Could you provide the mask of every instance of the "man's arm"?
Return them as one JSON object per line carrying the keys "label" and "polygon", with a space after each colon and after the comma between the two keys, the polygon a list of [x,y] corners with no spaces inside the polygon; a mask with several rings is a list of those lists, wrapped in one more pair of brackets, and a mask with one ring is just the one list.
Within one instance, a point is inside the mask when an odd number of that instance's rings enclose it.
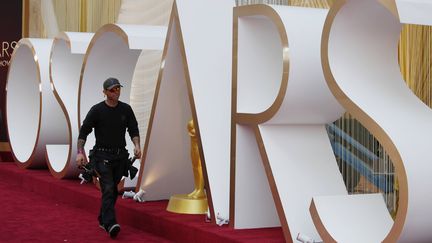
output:
{"label": "man's arm", "polygon": [[134,145],[134,154],[136,158],[140,159],[141,157],[140,138],[139,134],[138,123],[136,119],[135,115],[131,107],[128,104],[129,114],[128,124],[127,126],[128,132]]}
{"label": "man's arm", "polygon": [[83,139],[78,139],[77,147],[78,153],[80,153],[84,154],[84,146],[86,141]]}
{"label": "man's arm", "polygon": [[76,162],[78,166],[83,166],[87,163],[86,158],[84,154],[84,146],[86,142],[86,139],[89,133],[92,131],[95,124],[96,115],[95,106],[93,106],[90,110],[86,116],[80,129],[77,145],[77,153]]}
{"label": "man's arm", "polygon": [[140,159],[141,157],[140,141],[140,137],[138,136],[136,136],[132,138],[132,140],[135,146],[134,147],[134,154],[136,158]]}

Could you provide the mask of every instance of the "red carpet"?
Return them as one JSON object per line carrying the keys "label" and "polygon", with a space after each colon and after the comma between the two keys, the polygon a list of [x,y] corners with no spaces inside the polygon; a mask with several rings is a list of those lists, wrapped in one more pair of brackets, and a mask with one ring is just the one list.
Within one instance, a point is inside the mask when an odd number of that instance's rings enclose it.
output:
{"label": "red carpet", "polygon": [[[96,219],[100,202],[100,193],[91,185],[80,185],[78,180],[60,180],[53,178],[47,170],[26,170],[18,168],[14,163],[0,162],[0,191],[2,195],[0,202],[0,242],[92,242],[109,240],[108,235],[98,227]],[[220,227],[210,223],[205,223],[203,215],[185,215],[170,213],[165,210],[168,201],[137,203],[130,199],[118,199],[117,208],[118,222],[123,226],[117,240],[123,242],[167,242],[171,241],[182,242],[284,242],[281,228],[256,229],[252,230],[234,230],[226,226]]]}

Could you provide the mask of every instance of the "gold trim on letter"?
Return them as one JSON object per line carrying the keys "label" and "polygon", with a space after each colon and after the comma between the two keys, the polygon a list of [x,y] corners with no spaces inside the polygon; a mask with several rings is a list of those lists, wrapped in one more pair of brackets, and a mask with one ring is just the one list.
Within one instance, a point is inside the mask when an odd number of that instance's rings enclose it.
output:
{"label": "gold trim on letter", "polygon": [[[262,4],[258,4],[256,5],[248,5],[234,8],[233,25],[233,54],[232,87],[233,91],[232,102],[232,107],[235,117],[237,123],[246,124],[260,124],[269,120],[274,116],[281,106],[285,97],[288,84],[289,66],[289,50],[288,39],[284,25],[277,12],[270,6]],[[237,113],[237,85],[238,49],[238,19],[241,17],[253,16],[258,15],[267,17],[275,24],[280,36],[281,40],[283,55],[283,71],[280,88],[276,98],[272,105],[266,110],[257,114]]]}
{"label": "gold trim on letter", "polygon": [[71,121],[68,113],[63,101],[62,100],[56,89],[52,75],[52,61],[54,49],[57,43],[61,41],[65,41],[70,50],[71,48],[71,44],[69,38],[62,38],[56,37],[53,41],[52,47],[49,59],[49,77],[52,88],[53,93],[57,101],[61,108],[66,120],[68,133],[68,143],[69,145],[68,154],[65,165],[60,172],[57,172],[51,165],[49,158],[47,148],[45,151],[45,155],[48,167],[51,173],[55,178],[60,179],[64,178],[68,173],[70,171],[71,163],[72,149],[74,145],[72,143],[72,138]]}
{"label": "gold trim on letter", "polygon": [[[333,75],[329,64],[328,49],[331,29],[336,16],[341,8],[346,4],[346,0],[337,0],[332,7],[325,22],[324,27],[321,48],[321,53],[322,65],[326,81],[332,93],[348,112],[349,112],[358,120],[378,139],[389,155],[395,166],[400,188],[398,201],[399,203],[399,208],[392,227],[389,233],[383,241],[384,242],[397,242],[398,239],[401,233],[406,219],[408,203],[408,190],[407,177],[402,159],[396,147],[390,138],[375,120],[368,115],[349,98],[338,85]],[[329,239],[330,234],[324,227],[322,228],[318,227],[318,232],[323,239]],[[315,221],[320,218],[316,210],[312,210],[311,212],[315,225],[320,225],[320,221]]]}
{"label": "gold trim on letter", "polygon": [[[232,77],[232,101],[231,134],[230,157],[230,215],[229,226],[234,228],[235,218],[235,199],[236,151],[236,124],[250,125],[255,132],[256,140],[257,141],[266,173],[271,189],[276,208],[283,228],[285,240],[290,243],[291,237],[281,202],[279,194],[276,187],[275,182],[262,141],[259,130],[257,126],[269,120],[274,116],[281,106],[285,97],[288,85],[289,69],[289,48],[287,34],[283,23],[278,13],[270,6],[262,4],[256,5],[247,5],[234,8],[233,17],[233,32]],[[237,79],[238,57],[238,21],[240,17],[246,17],[249,16],[264,16],[268,18],[275,24],[280,36],[281,40],[283,55],[283,71],[280,88],[278,94],[273,103],[267,110],[257,114],[237,113]]]}
{"label": "gold trim on letter", "polygon": [[30,16],[30,0],[22,0],[22,38],[30,37],[29,36]]}

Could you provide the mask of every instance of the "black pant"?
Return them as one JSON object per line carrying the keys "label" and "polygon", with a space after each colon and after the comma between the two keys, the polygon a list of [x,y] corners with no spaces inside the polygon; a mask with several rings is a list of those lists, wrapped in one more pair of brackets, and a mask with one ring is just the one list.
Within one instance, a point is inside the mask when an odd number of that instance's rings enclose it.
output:
{"label": "black pant", "polygon": [[107,160],[96,159],[95,164],[95,169],[99,174],[99,179],[102,195],[101,206],[99,215],[98,219],[100,224],[104,226],[107,231],[110,226],[117,223],[116,219],[115,210],[115,205],[118,195],[118,191],[117,186],[121,179],[124,173],[124,167],[125,169],[124,161],[120,160],[109,161]]}

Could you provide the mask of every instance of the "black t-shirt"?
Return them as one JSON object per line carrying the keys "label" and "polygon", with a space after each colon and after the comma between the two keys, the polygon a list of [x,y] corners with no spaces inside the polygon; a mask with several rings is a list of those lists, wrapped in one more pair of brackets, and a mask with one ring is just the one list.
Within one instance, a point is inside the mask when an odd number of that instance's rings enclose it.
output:
{"label": "black t-shirt", "polygon": [[126,130],[127,130],[131,138],[139,136],[138,124],[132,108],[127,104],[119,101],[115,107],[111,107],[106,104],[104,100],[91,108],[82,124],[79,135],[79,139],[85,140],[94,127],[95,131],[96,147],[117,149],[118,148],[123,148],[126,146],[125,135]]}

